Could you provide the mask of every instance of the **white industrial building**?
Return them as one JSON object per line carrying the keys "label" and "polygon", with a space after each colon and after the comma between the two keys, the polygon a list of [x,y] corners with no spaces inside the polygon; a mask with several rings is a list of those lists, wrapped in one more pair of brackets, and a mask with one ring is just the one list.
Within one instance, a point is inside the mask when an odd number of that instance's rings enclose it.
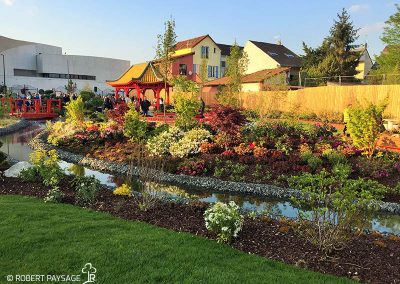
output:
{"label": "white industrial building", "polygon": [[12,39],[0,35],[0,85],[5,85],[14,92],[18,92],[22,88],[37,90],[39,89],[48,90],[65,91],[64,87],[66,86],[70,77],[79,91],[84,88],[89,88],[100,94],[114,91],[105,83],[108,80],[115,80],[129,68],[130,62],[126,60],[99,57],[63,54],[61,47]]}

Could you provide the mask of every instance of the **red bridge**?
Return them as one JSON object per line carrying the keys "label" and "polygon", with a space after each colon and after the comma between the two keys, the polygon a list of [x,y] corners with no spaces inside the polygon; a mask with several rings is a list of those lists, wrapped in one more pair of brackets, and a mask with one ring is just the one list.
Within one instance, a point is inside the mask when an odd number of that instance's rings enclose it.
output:
{"label": "red bridge", "polygon": [[23,99],[5,98],[1,98],[0,101],[1,102],[0,106],[4,113],[8,113],[13,116],[29,119],[45,119],[54,118],[59,116],[61,111],[61,99]]}

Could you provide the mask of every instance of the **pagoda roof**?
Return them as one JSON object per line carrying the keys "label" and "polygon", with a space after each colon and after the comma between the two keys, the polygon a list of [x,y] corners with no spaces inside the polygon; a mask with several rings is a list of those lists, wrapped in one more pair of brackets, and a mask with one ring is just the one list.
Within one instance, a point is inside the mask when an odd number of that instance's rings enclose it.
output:
{"label": "pagoda roof", "polygon": [[145,63],[141,63],[132,65],[119,79],[112,81],[106,81],[107,84],[114,87],[128,85],[132,83],[141,83],[146,84],[159,83],[164,81],[157,67],[151,62],[147,62]]}

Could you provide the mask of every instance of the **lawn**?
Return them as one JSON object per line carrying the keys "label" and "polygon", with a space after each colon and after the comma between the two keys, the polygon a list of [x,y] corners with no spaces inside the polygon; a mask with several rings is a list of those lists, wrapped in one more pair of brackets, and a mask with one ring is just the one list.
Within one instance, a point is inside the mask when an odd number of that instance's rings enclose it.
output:
{"label": "lawn", "polygon": [[97,270],[95,283],[196,283],[200,282],[205,283],[348,283],[348,280],[303,270],[253,255],[243,253],[224,245],[189,234],[174,232],[143,223],[122,220],[107,214],[84,209],[67,204],[48,204],[39,199],[17,196],[0,196],[0,225],[1,229],[0,254],[0,282],[5,281],[6,275],[27,274],[79,274],[84,265],[90,261]]}

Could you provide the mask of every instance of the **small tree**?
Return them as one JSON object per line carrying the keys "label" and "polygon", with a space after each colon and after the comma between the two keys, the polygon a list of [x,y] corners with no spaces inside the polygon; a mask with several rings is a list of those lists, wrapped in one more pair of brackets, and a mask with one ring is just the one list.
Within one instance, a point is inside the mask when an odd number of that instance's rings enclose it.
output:
{"label": "small tree", "polygon": [[229,82],[217,95],[217,101],[223,105],[231,106],[236,108],[240,106],[240,102],[238,96],[241,90],[242,86],[242,78],[246,71],[249,62],[247,54],[238,46],[236,41],[232,47],[231,46],[230,54],[227,59],[227,65],[226,74],[229,78]]}
{"label": "small tree", "polygon": [[174,79],[175,97],[175,102],[174,109],[176,113],[177,118],[175,123],[177,127],[187,130],[195,126],[197,122],[194,118],[198,111],[200,106],[199,101],[196,96],[198,92],[198,88],[195,82],[188,80],[185,77],[181,76]]}
{"label": "small tree", "polygon": [[[175,22],[173,18],[170,18],[165,24],[165,30],[163,35],[160,34],[156,36],[158,40],[156,51],[156,58],[159,62],[159,69],[164,81],[164,85],[165,95],[166,97],[167,84],[171,74],[171,66],[173,62],[172,56],[174,52],[176,43]],[[165,108],[164,106],[164,118],[165,116]]]}
{"label": "small tree", "polygon": [[68,94],[72,94],[75,93],[77,88],[76,83],[72,83],[74,82],[70,79],[69,78],[67,85],[66,84],[65,88]]}
{"label": "small tree", "polygon": [[208,80],[208,75],[207,71],[208,61],[206,58],[203,58],[201,62],[200,75],[200,83],[199,94],[202,95],[204,85]]}
{"label": "small tree", "polygon": [[349,108],[349,120],[347,124],[347,128],[350,135],[355,146],[364,150],[369,158],[372,158],[377,145],[378,140],[381,132],[382,124],[382,115],[387,105],[386,103],[382,103],[378,105],[371,104],[364,108],[359,106]]}

